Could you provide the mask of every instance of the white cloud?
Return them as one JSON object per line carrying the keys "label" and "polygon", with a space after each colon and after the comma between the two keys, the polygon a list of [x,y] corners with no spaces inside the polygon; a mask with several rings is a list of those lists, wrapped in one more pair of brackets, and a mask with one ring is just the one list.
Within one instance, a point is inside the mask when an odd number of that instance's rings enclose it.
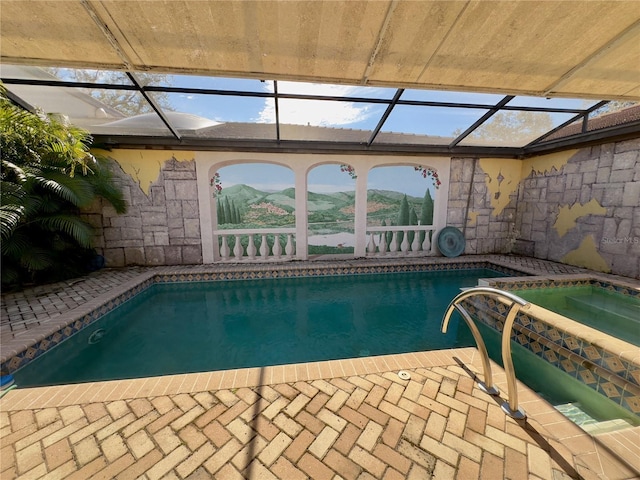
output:
{"label": "white cloud", "polygon": [[[293,124],[319,126],[332,126],[347,125],[359,122],[366,119],[370,114],[370,107],[359,103],[315,100],[302,100],[279,98],[279,115],[281,124]],[[283,92],[295,94],[306,94],[336,96],[342,97],[347,96],[358,96],[358,87],[337,85],[316,84],[296,82],[278,82],[279,92]],[[273,122],[275,118],[275,103],[268,99],[259,115],[258,122],[265,123]],[[267,91],[273,92],[273,82],[266,82],[265,87]]]}

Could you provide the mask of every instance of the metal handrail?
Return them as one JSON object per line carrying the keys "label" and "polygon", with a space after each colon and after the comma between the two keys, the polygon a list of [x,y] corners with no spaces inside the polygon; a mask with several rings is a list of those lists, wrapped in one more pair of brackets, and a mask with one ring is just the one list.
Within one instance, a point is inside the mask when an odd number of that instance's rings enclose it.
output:
{"label": "metal handrail", "polygon": [[501,409],[512,418],[521,419],[527,418],[525,412],[518,407],[518,401],[516,379],[511,353],[510,337],[513,324],[518,313],[529,308],[530,303],[512,293],[489,287],[475,287],[466,290],[456,296],[449,305],[443,318],[441,328],[442,333],[446,333],[451,316],[454,310],[458,311],[469,327],[479,350],[483,367],[484,382],[479,381],[478,385],[480,389],[491,395],[499,395],[499,390],[493,383],[492,373],[489,359],[485,344],[475,323],[467,311],[460,305],[461,301],[476,295],[487,295],[496,299],[510,302],[509,310],[504,325],[502,333],[501,350],[503,363],[506,374],[508,393],[508,402],[503,402]]}

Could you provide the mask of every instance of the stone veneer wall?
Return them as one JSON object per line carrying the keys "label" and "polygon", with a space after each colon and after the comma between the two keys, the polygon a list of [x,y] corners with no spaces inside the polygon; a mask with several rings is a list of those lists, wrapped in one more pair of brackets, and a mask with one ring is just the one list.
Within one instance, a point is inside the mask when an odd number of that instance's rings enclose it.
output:
{"label": "stone veneer wall", "polygon": [[159,178],[150,185],[148,196],[137,182],[123,171],[117,163],[113,161],[113,171],[116,182],[122,190],[128,207],[127,213],[119,216],[110,205],[97,203],[85,212],[85,217],[96,229],[94,244],[98,253],[102,254],[105,258],[107,266],[114,267],[128,265],[165,265],[202,264],[202,254],[195,161],[177,161],[169,157],[160,170]]}
{"label": "stone veneer wall", "polygon": [[[519,190],[516,221],[516,229],[521,240],[532,242],[533,257],[567,263],[565,256],[580,247],[587,237],[591,235],[595,249],[590,255],[600,255],[612,273],[640,279],[640,138],[628,141],[605,144],[579,150],[562,168],[542,173],[533,172],[524,179]],[[575,208],[594,201],[600,213],[577,216],[574,227],[566,231],[555,228],[560,208]]]}
{"label": "stone veneer wall", "polygon": [[[634,278],[640,278],[640,139],[581,148],[558,168],[525,171],[530,162],[534,166],[537,158],[529,159],[519,178],[501,190],[494,182],[501,183],[502,178],[492,178],[482,168],[481,164],[488,161],[504,167],[513,174],[513,160],[460,158],[452,158],[447,224],[464,230],[466,242],[465,254],[514,253],[596,269]],[[509,195],[509,201],[498,215],[494,215],[496,195]],[[564,216],[563,221],[559,220],[561,210]]]}
{"label": "stone veneer wall", "polygon": [[[451,158],[451,169],[447,224],[458,228],[464,232],[466,241],[465,254],[507,253],[510,251],[509,236],[515,224],[516,202],[516,194],[512,195],[509,203],[498,216],[493,214],[494,209],[491,204],[491,196],[496,194],[490,192],[485,180],[487,175],[482,169],[478,160],[473,158]],[[470,186],[472,175],[474,180]],[[474,173],[474,161],[476,164]],[[473,220],[468,217],[473,216]]]}

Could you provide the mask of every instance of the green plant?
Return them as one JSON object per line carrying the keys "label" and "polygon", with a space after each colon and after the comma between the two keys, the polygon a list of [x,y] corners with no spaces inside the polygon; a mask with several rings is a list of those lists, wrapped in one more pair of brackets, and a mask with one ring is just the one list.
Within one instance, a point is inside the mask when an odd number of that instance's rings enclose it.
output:
{"label": "green plant", "polygon": [[53,281],[84,273],[88,262],[96,255],[91,245],[92,227],[80,218],[80,209],[93,203],[97,197],[105,198],[119,214],[127,210],[122,194],[115,185],[105,160],[95,158],[89,151],[91,137],[86,131],[63,123],[50,116],[26,111],[9,102],[4,89],[0,87],[0,188],[0,227],[2,263],[2,287],[15,287],[25,283]]}

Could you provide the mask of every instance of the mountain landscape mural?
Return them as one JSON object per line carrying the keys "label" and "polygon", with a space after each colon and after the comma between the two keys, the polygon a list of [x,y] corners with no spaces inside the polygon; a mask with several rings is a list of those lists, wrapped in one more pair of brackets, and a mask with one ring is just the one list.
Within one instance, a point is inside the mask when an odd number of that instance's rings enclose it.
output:
{"label": "mountain landscape mural", "polygon": [[[249,228],[295,227],[295,191],[293,187],[273,192],[259,190],[247,184],[237,184],[223,189],[217,197],[218,229]],[[309,253],[348,253],[353,252],[355,205],[355,190],[346,192],[324,193],[308,192],[307,204],[309,231]],[[368,190],[367,195],[367,226],[394,225],[415,225],[422,219],[421,224],[426,224],[424,219],[433,219],[433,203],[430,192],[426,191],[425,198],[410,196],[401,192],[386,190]]]}

